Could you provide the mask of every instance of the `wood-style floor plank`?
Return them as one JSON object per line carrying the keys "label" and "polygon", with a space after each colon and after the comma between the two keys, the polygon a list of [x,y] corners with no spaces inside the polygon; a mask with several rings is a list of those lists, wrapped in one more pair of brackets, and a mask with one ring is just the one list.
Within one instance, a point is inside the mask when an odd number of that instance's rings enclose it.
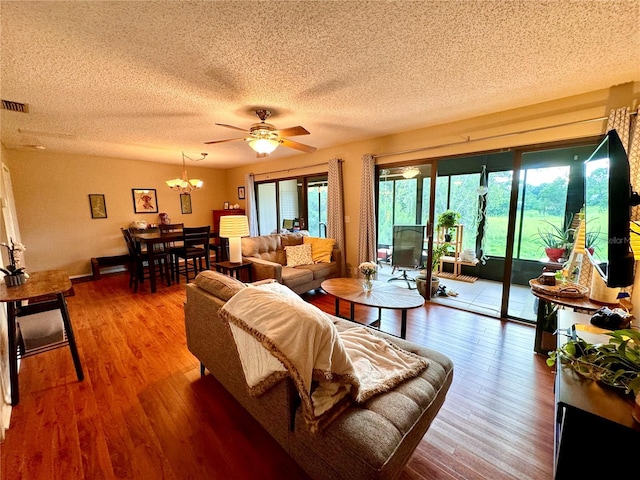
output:
{"label": "wood-style floor plank", "polygon": [[[136,295],[130,292],[126,275],[109,275],[99,281],[74,284],[75,296],[67,298],[86,379],[78,383],[69,350],[65,348],[23,359],[19,376],[21,403],[13,409],[11,424],[0,450],[2,480],[97,479],[266,479],[309,479],[302,470],[210,374],[200,378],[198,361],[187,351],[184,330],[184,285],[162,286],[152,296],[144,284]],[[445,404],[402,473],[402,480],[552,479],[553,431],[553,375],[540,356],[533,353],[534,330],[530,326],[503,321],[430,303],[408,313],[407,339],[445,353],[455,362],[454,380]],[[303,297],[328,313],[334,313],[335,299],[321,292],[311,292]],[[382,311],[382,329],[398,335],[401,328],[398,312]],[[356,306],[355,314],[358,321],[373,321],[377,316],[377,310]],[[340,314],[348,316],[348,306],[342,302]]]}

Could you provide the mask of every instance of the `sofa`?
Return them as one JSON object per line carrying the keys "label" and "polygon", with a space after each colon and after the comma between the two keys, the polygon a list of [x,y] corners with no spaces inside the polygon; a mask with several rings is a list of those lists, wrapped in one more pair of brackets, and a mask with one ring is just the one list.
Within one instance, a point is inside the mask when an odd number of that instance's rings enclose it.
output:
{"label": "sofa", "polygon": [[[225,323],[223,305],[244,288],[252,288],[233,278],[211,271],[200,272],[193,283],[186,285],[185,319],[187,346],[200,362],[202,375],[209,371],[314,480],[356,480],[393,479],[398,477],[435,417],[442,405],[453,378],[453,365],[450,359],[438,352],[378,331],[370,331],[398,347],[427,359],[429,366],[417,376],[403,381],[385,393],[381,393],[360,404],[351,403],[319,432],[312,433],[303,421],[299,396],[292,379],[286,376],[258,396],[250,394],[239,355],[229,323]],[[356,324],[327,314],[338,330],[344,330]]]}
{"label": "sofa", "polygon": [[[333,246],[334,241],[330,239],[313,238],[299,233],[285,233],[241,238],[243,262],[251,263],[252,277],[254,281],[266,279],[274,279],[299,294],[315,289],[320,288],[321,283],[328,278],[340,277],[341,251]],[[292,264],[290,252],[308,245],[311,249],[311,258],[298,264]]]}

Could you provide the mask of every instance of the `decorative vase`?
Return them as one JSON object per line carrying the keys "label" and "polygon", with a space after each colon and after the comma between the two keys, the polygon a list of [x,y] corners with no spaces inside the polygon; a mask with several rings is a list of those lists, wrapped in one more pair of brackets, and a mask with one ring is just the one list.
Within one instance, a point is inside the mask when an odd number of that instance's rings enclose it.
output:
{"label": "decorative vase", "polygon": [[364,292],[369,292],[371,291],[373,286],[373,282],[370,276],[365,276],[365,277],[362,284]]}
{"label": "decorative vase", "polygon": [[7,287],[16,286],[24,284],[26,282],[26,278],[24,274],[20,274],[18,275],[6,275],[4,278]]}

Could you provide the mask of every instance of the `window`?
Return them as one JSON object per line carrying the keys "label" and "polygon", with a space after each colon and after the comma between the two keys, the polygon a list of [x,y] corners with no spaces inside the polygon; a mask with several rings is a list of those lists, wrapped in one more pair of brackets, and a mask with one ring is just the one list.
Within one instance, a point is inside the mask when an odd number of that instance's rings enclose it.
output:
{"label": "window", "polygon": [[543,222],[549,222],[560,227],[564,225],[568,191],[570,167],[568,165],[538,168],[525,168],[520,171],[520,190],[518,198],[518,206],[516,222],[516,236],[514,246],[514,258],[526,260],[537,260],[545,256],[544,249],[536,240],[539,225]]}
{"label": "window", "polygon": [[327,175],[315,175],[274,181],[256,182],[256,198],[258,217],[259,235],[265,235],[285,230],[308,230],[311,236],[326,237],[327,205]]}

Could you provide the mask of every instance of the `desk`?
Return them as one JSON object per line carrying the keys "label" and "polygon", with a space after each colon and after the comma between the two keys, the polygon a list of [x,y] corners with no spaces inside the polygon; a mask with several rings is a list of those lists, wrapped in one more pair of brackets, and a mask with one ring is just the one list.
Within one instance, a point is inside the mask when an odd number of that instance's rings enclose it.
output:
{"label": "desk", "polygon": [[424,306],[424,298],[414,291],[388,284],[387,282],[373,281],[373,289],[369,292],[365,292],[362,287],[362,281],[354,278],[333,278],[321,282],[321,288],[335,297],[336,316],[339,316],[339,301],[344,300],[350,302],[350,316],[349,320],[354,321],[354,305],[358,304],[378,308],[378,319],[370,324],[370,326],[379,326],[381,318],[381,309],[387,309],[401,310],[401,338],[406,338],[406,330],[407,310]]}
{"label": "desk", "polygon": [[[631,415],[633,408],[633,397],[623,395],[623,390],[603,386],[599,383],[581,376],[568,366],[558,364],[555,385],[556,415],[555,421],[554,464],[555,480],[568,479],[611,478],[628,471],[631,476],[636,464],[622,460],[640,449],[640,424],[634,421]],[[558,328],[563,331],[575,324],[590,325],[590,316],[564,310],[558,313]],[[607,343],[609,336],[581,331],[577,331],[578,335],[589,343]],[[568,337],[558,335],[558,347],[566,342]]]}
{"label": "desk", "polygon": [[242,263],[234,263],[227,261],[217,262],[215,264],[216,270],[224,274],[235,278],[241,281],[241,271],[245,269],[248,273],[248,278],[249,282],[252,282],[252,271],[250,262]]}
{"label": "desk", "polygon": [[[17,370],[18,352],[16,322],[17,317],[24,316],[49,310],[59,309],[62,317],[66,340],[57,344],[56,347],[69,345],[78,380],[82,381],[84,376],[77,349],[74,335],[64,295],[72,287],[69,277],[65,272],[58,270],[50,270],[30,273],[30,277],[25,284],[13,287],[7,287],[4,283],[0,285],[0,302],[7,302],[8,344],[9,368],[11,391],[11,402],[15,407],[19,402],[18,369]],[[47,295],[55,295],[54,300],[21,306],[21,302],[35,299]]]}

